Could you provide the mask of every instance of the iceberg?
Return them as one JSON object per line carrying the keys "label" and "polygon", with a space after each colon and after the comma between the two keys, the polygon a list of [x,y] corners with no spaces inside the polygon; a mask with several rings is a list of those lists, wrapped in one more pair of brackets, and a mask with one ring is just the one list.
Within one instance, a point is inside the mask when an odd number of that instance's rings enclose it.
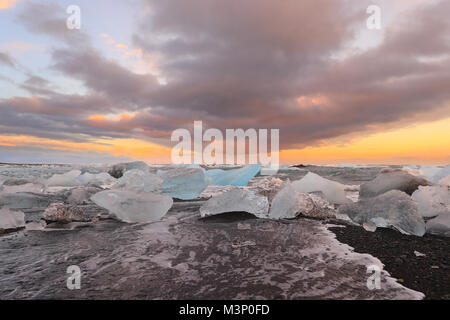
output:
{"label": "iceberg", "polygon": [[448,175],[440,180],[439,181],[439,185],[443,187],[446,187],[450,189],[450,175]]}
{"label": "iceberg", "polygon": [[418,190],[413,193],[412,198],[414,200],[418,203],[418,208],[419,212],[423,217],[428,218],[435,217],[441,214],[445,214],[446,212],[450,212],[450,191],[447,187],[437,186],[430,186],[424,187],[420,186]]}
{"label": "iceberg", "polygon": [[103,185],[109,185],[113,183],[116,179],[114,178],[109,174],[104,172],[102,173],[97,174],[93,174],[86,172],[78,177],[77,179],[79,183],[79,185],[83,185],[86,186],[90,184],[102,186]]}
{"label": "iceberg", "polygon": [[235,212],[246,212],[254,215],[259,218],[266,218],[268,213],[269,207],[268,199],[264,196],[257,195],[253,192],[249,190],[237,188],[234,188],[210,199],[200,208],[200,213],[202,217],[210,216],[222,213]]}
{"label": "iceberg", "polygon": [[294,219],[300,214],[309,217],[322,218],[331,216],[332,211],[329,205],[329,203],[318,196],[314,194],[309,194],[300,192],[294,187],[293,183],[287,182],[281,190],[276,195],[272,201],[269,214],[269,218],[274,219]]}
{"label": "iceberg", "polygon": [[159,175],[159,176],[163,181],[162,185],[163,193],[168,195],[173,198],[184,200],[190,200],[198,198],[200,194],[204,191],[208,184],[203,170],[194,168],[193,169],[183,168],[179,168],[177,169],[173,169],[166,171]]}
{"label": "iceberg", "polygon": [[0,207],[3,206],[7,207],[11,209],[23,209],[42,208],[46,208],[50,204],[51,200],[49,196],[39,194],[29,193],[0,193]]}
{"label": "iceberg", "polygon": [[406,193],[396,190],[392,190],[379,196],[371,198],[363,199],[356,203],[346,204],[340,207],[338,211],[338,215],[346,215],[354,222],[361,225],[367,222],[372,222],[378,227],[392,227],[405,234],[423,236],[426,230],[424,221],[418,210],[417,203],[413,200]]}
{"label": "iceberg", "polygon": [[23,212],[19,211],[11,211],[10,208],[4,208],[0,209],[0,229],[7,230],[13,229],[17,229],[25,227],[25,216]]}
{"label": "iceberg", "polygon": [[206,175],[211,185],[222,186],[230,185],[233,186],[247,186],[249,181],[256,176],[259,172],[261,168],[261,164],[252,164],[239,169],[224,170],[220,169],[214,169],[206,171]]}
{"label": "iceberg", "polygon": [[324,195],[326,200],[334,204],[343,204],[351,201],[346,197],[346,186],[337,182],[326,179],[314,173],[310,172],[300,180],[299,180],[292,183],[292,187],[296,190],[302,193],[322,192]]}
{"label": "iceberg", "polygon": [[437,217],[428,221],[427,222],[426,226],[427,230],[427,233],[444,236],[449,237],[450,237],[450,211],[446,211],[448,212],[442,213]]}
{"label": "iceberg", "polygon": [[450,165],[448,165],[444,167],[440,167],[426,166],[420,168],[420,171],[424,177],[425,177],[431,182],[435,184],[436,184],[443,178],[449,175],[450,175]]}
{"label": "iceberg", "polygon": [[70,204],[75,205],[82,205],[88,203],[90,200],[91,196],[98,192],[102,191],[103,189],[96,187],[79,187],[81,188],[76,188],[71,190],[70,194],[66,201]]}
{"label": "iceberg", "polygon": [[391,190],[399,190],[411,195],[421,186],[426,186],[430,185],[428,181],[421,177],[415,176],[404,171],[400,169],[383,169],[379,173],[374,180],[365,183],[361,185],[360,190],[360,195],[362,198],[373,197],[380,195]]}
{"label": "iceberg", "polygon": [[125,172],[131,170],[135,169],[140,170],[146,172],[149,170],[149,166],[144,162],[140,161],[136,161],[136,162],[125,163],[121,163],[113,165],[108,171],[109,174],[113,177],[117,179],[121,178]]}
{"label": "iceberg", "polygon": [[158,176],[154,174],[136,169],[132,169],[134,170],[126,171],[124,174],[116,183],[113,187],[113,189],[128,189],[133,190],[139,192],[148,192],[159,191],[162,187],[163,180]]}
{"label": "iceberg", "polygon": [[46,186],[49,187],[71,187],[78,186],[80,185],[80,181],[78,179],[81,174],[81,170],[72,170],[72,171],[62,174],[55,174],[50,178],[46,181]]}
{"label": "iceberg", "polygon": [[166,195],[144,192],[137,193],[129,190],[108,190],[97,193],[90,198],[97,205],[106,209],[111,213],[115,215],[119,220],[130,223],[140,223],[157,221],[164,217],[173,204],[172,198]]}

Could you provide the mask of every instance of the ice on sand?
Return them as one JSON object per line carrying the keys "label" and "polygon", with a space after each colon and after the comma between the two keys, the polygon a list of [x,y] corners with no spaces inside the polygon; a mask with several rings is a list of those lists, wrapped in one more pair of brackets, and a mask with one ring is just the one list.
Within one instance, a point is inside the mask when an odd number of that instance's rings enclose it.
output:
{"label": "ice on sand", "polygon": [[163,193],[168,195],[171,197],[183,200],[190,200],[198,198],[199,196],[207,186],[208,184],[203,170],[194,168],[190,169],[186,168],[180,168],[176,169],[172,169],[164,172],[159,175],[163,182],[162,186],[163,190]]}
{"label": "ice on sand", "polygon": [[4,208],[0,209],[0,229],[7,230],[12,229],[16,229],[25,227],[25,216],[23,212],[19,211],[12,211],[8,208]]}
{"label": "ice on sand", "polygon": [[137,169],[142,171],[147,172],[149,169],[148,165],[144,162],[140,161],[135,161],[137,162],[122,163],[116,164],[111,167],[108,171],[108,172],[112,177],[117,178],[121,178],[126,171]]}
{"label": "ice on sand", "polygon": [[435,184],[436,184],[443,178],[449,175],[450,175],[450,165],[448,165],[444,167],[424,166],[422,168],[421,166],[420,171],[424,177],[425,177],[431,182]]}
{"label": "ice on sand", "polygon": [[406,172],[406,171],[399,169],[383,169],[376,177],[374,180],[365,183],[361,185],[360,190],[360,197],[365,198],[370,197],[374,197],[382,194],[391,190],[399,190],[404,192],[410,195],[416,191],[419,186],[425,186],[429,185],[428,181],[421,177],[415,176]]}
{"label": "ice on sand", "polygon": [[249,181],[253,178],[259,173],[261,168],[261,164],[253,164],[237,169],[228,170],[216,169],[206,171],[206,175],[211,185],[222,186],[230,185],[233,186],[247,186]]}
{"label": "ice on sand", "polygon": [[331,210],[328,202],[323,199],[319,195],[303,193],[297,190],[293,185],[293,183],[287,182],[281,190],[277,194],[272,201],[269,214],[269,218],[274,219],[291,219],[295,218],[300,214],[310,217],[325,217],[330,216]]}
{"label": "ice on sand", "polygon": [[104,173],[93,174],[86,172],[78,177],[77,179],[80,185],[82,185],[86,186],[90,184],[93,184],[101,186],[103,185],[107,185],[111,184],[117,180],[110,175],[110,174],[103,172]]}
{"label": "ice on sand", "polygon": [[302,193],[322,192],[327,200],[331,203],[338,204],[343,204],[351,201],[346,197],[346,186],[337,182],[326,179],[314,173],[310,172],[300,180],[299,180],[292,183],[292,187],[296,190]]}
{"label": "ice on sand", "polygon": [[450,189],[450,175],[449,175],[445,177],[440,180],[439,181],[439,185],[445,187],[446,187]]}
{"label": "ice on sand", "polygon": [[91,196],[98,192],[104,190],[98,187],[80,187],[78,188],[72,189],[69,196],[66,201],[70,204],[75,205],[80,205],[88,203],[90,200]]}
{"label": "ice on sand", "polygon": [[352,204],[346,204],[340,207],[338,213],[346,215],[354,222],[362,225],[367,222],[372,222],[378,227],[392,227],[405,234],[421,236],[425,235],[425,223],[418,210],[417,204],[413,199],[405,193],[397,190],[393,190],[379,196],[371,198],[364,199]]}
{"label": "ice on sand", "polygon": [[437,186],[428,186],[426,187],[421,187],[412,195],[412,199],[418,203],[418,209],[420,214],[424,217],[428,218],[437,216],[446,212],[450,212],[450,191],[447,187]]}
{"label": "ice on sand", "polygon": [[145,172],[141,170],[134,169],[125,172],[123,176],[119,179],[113,187],[113,189],[128,189],[133,190],[139,192],[148,192],[159,191],[162,187],[163,180],[158,176],[149,172]]}
{"label": "ice on sand", "polygon": [[3,206],[8,207],[12,209],[22,209],[41,208],[45,208],[49,205],[51,201],[49,197],[45,195],[40,194],[26,193],[0,193],[0,207]]}
{"label": "ice on sand", "polygon": [[99,206],[106,209],[120,220],[131,223],[151,222],[160,220],[168,211],[172,206],[173,202],[172,198],[166,195],[144,192],[137,193],[129,190],[110,190],[106,191],[103,191],[92,196],[91,200]]}
{"label": "ice on sand", "polygon": [[234,188],[230,190],[214,197],[208,200],[200,209],[200,213],[202,217],[205,217],[222,213],[233,212],[246,212],[254,215],[260,218],[266,218],[269,210],[269,203],[267,197],[258,195],[249,190],[237,188]]}

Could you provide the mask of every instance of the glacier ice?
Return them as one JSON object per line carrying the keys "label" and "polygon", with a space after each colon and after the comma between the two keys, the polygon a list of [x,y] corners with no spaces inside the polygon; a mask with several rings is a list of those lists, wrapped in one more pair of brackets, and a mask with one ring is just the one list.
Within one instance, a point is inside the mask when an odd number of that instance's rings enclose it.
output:
{"label": "glacier ice", "polygon": [[343,204],[351,201],[346,197],[346,186],[337,182],[326,179],[314,173],[309,172],[306,176],[299,180],[292,183],[292,187],[296,190],[302,193],[322,192],[327,200],[331,203],[338,204]]}
{"label": "glacier ice", "polygon": [[450,175],[447,175],[447,176],[443,178],[440,181],[439,179],[439,184],[440,186],[450,188]]}
{"label": "glacier ice", "polygon": [[233,186],[247,186],[249,181],[253,178],[259,173],[261,168],[261,164],[253,164],[237,169],[226,170],[218,169],[207,170],[206,175],[211,185],[222,186],[230,185]]}
{"label": "glacier ice", "polygon": [[81,170],[73,170],[66,173],[60,174],[55,174],[50,178],[46,181],[46,186],[49,187],[70,187],[79,186],[81,182],[77,179],[81,174]]}
{"label": "glacier ice", "polygon": [[3,189],[1,190],[5,193],[17,193],[21,192],[38,193],[42,192],[45,190],[45,186],[41,184],[37,183],[25,183],[27,184],[13,185],[4,185]]}
{"label": "glacier ice", "polygon": [[25,227],[25,216],[23,212],[19,211],[13,211],[9,209],[11,208],[3,208],[1,209],[0,210],[0,229],[7,230],[12,229],[16,229]]}
{"label": "glacier ice", "polygon": [[434,217],[446,212],[450,212],[450,191],[447,187],[437,186],[429,186],[425,187],[421,186],[418,190],[413,193],[412,198],[414,200],[418,203],[418,208],[419,212],[423,217],[427,218]]}
{"label": "glacier ice", "polygon": [[0,193],[0,206],[4,206],[13,209],[21,209],[42,208],[46,208],[50,204],[51,200],[48,196],[42,194],[26,193]]}
{"label": "glacier ice", "polygon": [[276,195],[272,201],[269,214],[269,218],[274,219],[291,219],[295,218],[300,214],[309,217],[329,217],[332,211],[327,201],[323,200],[320,196],[313,194],[309,194],[298,191],[294,186],[293,183],[287,182],[283,187]]}
{"label": "glacier ice", "polygon": [[200,209],[200,213],[202,217],[205,217],[222,213],[235,212],[246,212],[254,215],[260,218],[266,218],[269,208],[269,204],[268,199],[264,196],[257,195],[253,192],[249,190],[238,188],[237,187],[213,197],[206,202]]}
{"label": "glacier ice", "polygon": [[404,192],[396,190],[391,190],[381,195],[371,198],[367,198],[351,204],[346,204],[340,207],[338,213],[348,216],[352,221],[361,225],[367,222],[372,222],[378,227],[392,227],[405,234],[421,236],[425,235],[425,223],[418,210],[417,203],[409,196]]}
{"label": "glacier ice", "polygon": [[442,213],[437,217],[427,221],[426,225],[427,231],[427,233],[449,237],[450,237],[450,211],[449,211]]}
{"label": "glacier ice", "polygon": [[140,161],[135,161],[137,162],[122,163],[116,164],[111,167],[108,171],[108,172],[112,177],[117,178],[117,179],[122,177],[125,172],[131,170],[135,169],[140,170],[146,172],[149,170],[149,166],[144,162]]}
{"label": "glacier ice", "polygon": [[148,192],[159,191],[162,187],[163,180],[158,176],[154,174],[137,169],[133,169],[125,172],[123,176],[119,179],[113,187],[115,189],[128,189],[136,191],[141,191]]}
{"label": "glacier ice", "polygon": [[444,167],[430,166],[426,166],[420,167],[420,171],[424,177],[425,177],[431,182],[435,184],[436,184],[443,178],[449,175],[450,175],[450,165],[448,165]]}
{"label": "glacier ice", "polygon": [[198,198],[199,196],[207,186],[208,184],[203,170],[194,168],[191,169],[187,168],[180,168],[176,169],[172,169],[164,172],[159,175],[159,176],[163,181],[162,187],[163,193],[175,198],[183,200],[190,200]]}
{"label": "glacier ice", "polygon": [[137,223],[157,221],[164,217],[173,204],[172,198],[166,195],[144,192],[139,193],[128,190],[108,190],[97,193],[91,197],[91,200],[99,206],[104,208],[113,214],[120,220],[131,223]]}
{"label": "glacier ice", "polygon": [[365,183],[361,185],[360,190],[360,197],[364,198],[377,196],[391,190],[399,190],[404,192],[410,195],[416,191],[419,186],[425,186],[429,185],[429,182],[423,178],[416,176],[410,174],[403,170],[399,169],[383,169],[373,180]]}
{"label": "glacier ice", "polygon": [[74,205],[81,205],[85,204],[89,202],[92,195],[103,190],[102,188],[92,186],[88,187],[81,187],[70,190],[70,194],[67,199],[67,203]]}
{"label": "glacier ice", "polygon": [[77,177],[77,179],[80,185],[82,185],[86,186],[90,184],[102,186],[106,185],[110,185],[117,180],[110,175],[110,174],[103,172],[104,173],[92,174],[87,172]]}

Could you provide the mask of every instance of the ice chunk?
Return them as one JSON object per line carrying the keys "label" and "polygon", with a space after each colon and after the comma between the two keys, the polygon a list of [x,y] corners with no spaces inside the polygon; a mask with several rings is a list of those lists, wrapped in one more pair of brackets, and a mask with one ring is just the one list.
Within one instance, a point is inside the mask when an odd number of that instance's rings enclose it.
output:
{"label": "ice chunk", "polygon": [[434,166],[422,166],[418,169],[413,171],[415,172],[409,171],[413,174],[419,175],[425,178],[434,184],[436,184],[442,179],[449,175],[450,175],[450,165],[448,165],[444,167]]}
{"label": "ice chunk", "polygon": [[162,187],[163,189],[163,193],[175,198],[183,200],[190,200],[198,198],[199,196],[207,186],[207,182],[203,169],[197,169],[179,168],[177,169],[172,169],[165,172],[160,175],[163,181]]}
{"label": "ice chunk", "polygon": [[140,161],[136,161],[136,162],[125,163],[121,163],[113,165],[109,170],[108,173],[113,177],[118,179],[122,177],[125,172],[131,170],[135,169],[147,172],[149,169],[148,165],[144,162]]}
{"label": "ice chunk", "polygon": [[89,222],[96,216],[92,216],[83,211],[80,207],[70,205],[62,203],[52,203],[45,211],[43,215],[44,219],[48,221],[58,222],[62,223],[79,222]]}
{"label": "ice chunk", "polygon": [[67,200],[68,203],[74,205],[80,205],[88,203],[90,200],[91,196],[98,192],[102,191],[103,189],[96,187],[81,187],[72,190]]}
{"label": "ice chunk", "polygon": [[80,185],[82,185],[86,186],[90,184],[99,185],[99,186],[108,185],[112,184],[117,179],[113,178],[110,174],[104,172],[102,173],[97,174],[93,174],[86,172],[78,177],[77,180],[78,180]]}
{"label": "ice chunk", "polygon": [[274,219],[291,219],[295,218],[300,214],[309,217],[313,217],[322,218],[331,216],[332,211],[328,203],[317,195],[304,193],[297,190],[293,185],[293,183],[287,182],[281,190],[277,194],[273,200],[270,207],[269,218]]}
{"label": "ice chunk", "polygon": [[44,230],[47,224],[46,223],[44,220],[39,220],[41,221],[33,221],[26,224],[26,226],[25,226],[27,231],[40,231]]}
{"label": "ice chunk", "polygon": [[406,193],[397,190],[393,190],[376,197],[364,199],[352,204],[346,204],[340,207],[338,213],[347,215],[352,221],[361,225],[367,222],[372,222],[378,227],[392,227],[405,234],[423,236],[425,232],[425,223],[422,217],[418,211],[417,203],[409,197]]}
{"label": "ice chunk", "polygon": [[422,253],[421,253],[417,251],[414,251],[415,256],[418,257],[424,257],[427,255]]}
{"label": "ice chunk", "polygon": [[427,221],[426,227],[427,229],[427,233],[449,237],[450,237],[450,211],[446,211],[448,212],[442,213],[437,217]]}
{"label": "ice chunk", "polygon": [[39,193],[44,191],[45,187],[44,185],[36,183],[26,183],[28,184],[14,185],[4,185],[3,192],[8,193],[28,192],[35,193]]}
{"label": "ice chunk", "polygon": [[41,208],[45,208],[49,205],[51,200],[48,196],[44,195],[29,193],[0,193],[0,207],[4,206],[8,207],[12,209],[22,209]]}
{"label": "ice chunk", "polygon": [[46,185],[49,187],[71,187],[78,186],[80,185],[80,181],[78,179],[82,171],[78,170],[72,170],[72,171],[62,174],[56,174],[54,175],[46,181]]}
{"label": "ice chunk", "polygon": [[113,187],[115,189],[128,189],[140,192],[140,191],[149,192],[158,191],[162,188],[162,184],[163,180],[158,176],[154,174],[135,169],[132,170],[128,171],[127,170],[124,174],[117,182]]}
{"label": "ice chunk", "polygon": [[410,195],[416,191],[419,186],[426,186],[430,184],[423,178],[412,175],[400,169],[383,169],[377,176],[374,180],[365,183],[361,185],[360,192],[360,196],[364,198],[370,197],[374,197],[382,194],[391,190],[399,190],[404,192]]}
{"label": "ice chunk", "polygon": [[296,190],[302,193],[321,192],[323,193],[327,201],[331,203],[338,204],[343,204],[351,201],[346,197],[346,191],[345,193],[346,186],[337,182],[326,179],[314,173],[310,172],[300,180],[299,180],[292,183],[292,187]]}
{"label": "ice chunk", "polygon": [[25,227],[25,216],[23,212],[19,211],[11,211],[10,208],[3,208],[1,209],[0,210],[0,229],[6,230],[22,228]]}
{"label": "ice chunk", "polygon": [[105,208],[113,214],[121,221],[132,223],[150,222],[160,220],[166,214],[173,204],[173,199],[166,195],[143,192],[138,193],[128,190],[109,190],[107,191],[103,191],[92,196],[91,200],[99,206]]}
{"label": "ice chunk", "polygon": [[418,203],[418,209],[420,214],[424,217],[428,218],[437,216],[448,211],[450,212],[450,191],[447,187],[437,186],[432,186],[422,187],[422,186],[412,195],[412,199]]}
{"label": "ice chunk", "polygon": [[253,192],[245,189],[234,188],[230,190],[214,197],[208,200],[200,209],[200,213],[202,217],[205,217],[222,213],[233,212],[246,212],[254,215],[260,218],[266,218],[269,210],[269,203],[266,197],[257,195]]}
{"label": "ice chunk", "polygon": [[206,175],[209,180],[211,185],[222,186],[230,185],[235,186],[247,186],[249,181],[258,174],[261,168],[261,164],[252,164],[239,169],[225,170],[219,169],[215,169],[206,171]]}
{"label": "ice chunk", "polygon": [[439,185],[443,187],[446,187],[450,189],[450,175],[449,175],[445,177],[440,180],[439,181]]}

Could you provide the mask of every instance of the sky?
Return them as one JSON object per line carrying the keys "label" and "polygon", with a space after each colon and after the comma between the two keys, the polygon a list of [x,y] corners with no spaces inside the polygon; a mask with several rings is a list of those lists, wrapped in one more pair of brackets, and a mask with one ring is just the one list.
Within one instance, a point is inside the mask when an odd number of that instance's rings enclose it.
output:
{"label": "sky", "polygon": [[[149,163],[169,163],[173,143],[169,140],[173,131],[180,128],[192,129],[195,120],[202,120],[204,128],[233,129],[280,129],[280,162],[288,164],[423,164],[438,165],[450,163],[450,1],[426,0],[225,0],[123,0],[119,1],[103,0],[0,0],[0,162],[47,163],[145,161]],[[371,4],[381,8],[381,29],[368,30],[366,22],[370,15],[366,11]],[[69,29],[67,8],[72,5],[80,7],[81,29]]]}

